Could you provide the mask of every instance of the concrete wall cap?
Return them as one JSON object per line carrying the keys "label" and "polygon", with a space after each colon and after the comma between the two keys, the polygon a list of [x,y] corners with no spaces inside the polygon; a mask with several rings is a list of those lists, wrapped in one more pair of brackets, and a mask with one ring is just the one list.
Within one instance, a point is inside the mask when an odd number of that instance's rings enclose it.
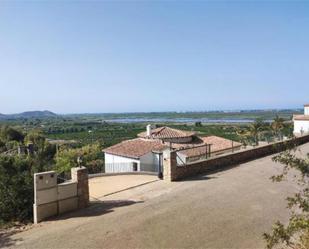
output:
{"label": "concrete wall cap", "polygon": [[37,175],[42,175],[53,174],[57,173],[54,171],[48,171],[46,172],[34,173],[35,177]]}
{"label": "concrete wall cap", "polygon": [[77,182],[76,181],[68,180],[68,181],[61,183],[58,184],[58,186],[63,186],[72,184],[76,184]]}

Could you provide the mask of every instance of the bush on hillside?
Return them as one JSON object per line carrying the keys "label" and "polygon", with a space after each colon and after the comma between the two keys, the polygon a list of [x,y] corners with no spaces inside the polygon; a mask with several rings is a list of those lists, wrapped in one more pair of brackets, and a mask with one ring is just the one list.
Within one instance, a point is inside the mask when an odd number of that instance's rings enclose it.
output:
{"label": "bush on hillside", "polygon": [[56,156],[56,169],[58,173],[63,174],[69,174],[71,167],[78,167],[77,158],[80,157],[82,158],[82,165],[88,168],[88,173],[97,173],[103,171],[104,165],[103,154],[101,150],[101,145],[97,143],[93,144],[87,145],[81,148],[71,149],[67,148],[60,150]]}
{"label": "bush on hillside", "polygon": [[31,219],[32,215],[33,193],[33,180],[31,167],[29,161],[25,158],[16,157],[8,156],[0,156],[0,223],[4,223],[12,221],[26,221]]}
{"label": "bush on hillside", "polygon": [[24,134],[21,132],[11,127],[5,126],[0,129],[0,138],[5,141],[13,141],[22,142],[24,138]]}

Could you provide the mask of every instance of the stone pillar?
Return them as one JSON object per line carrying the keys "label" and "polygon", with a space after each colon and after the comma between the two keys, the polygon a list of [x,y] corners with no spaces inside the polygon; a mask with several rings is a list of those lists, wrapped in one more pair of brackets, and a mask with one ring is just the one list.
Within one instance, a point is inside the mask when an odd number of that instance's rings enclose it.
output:
{"label": "stone pillar", "polygon": [[77,183],[77,188],[78,204],[78,208],[83,208],[88,206],[89,204],[89,191],[88,176],[88,172],[87,168],[83,167],[78,167],[76,168],[71,168],[71,173],[72,181],[76,181]]}
{"label": "stone pillar", "polygon": [[176,151],[172,151],[170,157],[170,163],[171,177],[171,181],[173,181],[177,180],[178,177],[177,172],[177,153]]}
{"label": "stone pillar", "polygon": [[172,181],[176,180],[177,176],[176,177],[177,172],[177,168],[176,152],[172,151],[168,151],[169,155],[164,158],[163,161],[163,179],[168,181]]}
{"label": "stone pillar", "polygon": [[171,169],[170,164],[170,158],[164,158],[163,161],[163,180],[165,180],[170,181],[171,179],[171,172],[170,167]]}

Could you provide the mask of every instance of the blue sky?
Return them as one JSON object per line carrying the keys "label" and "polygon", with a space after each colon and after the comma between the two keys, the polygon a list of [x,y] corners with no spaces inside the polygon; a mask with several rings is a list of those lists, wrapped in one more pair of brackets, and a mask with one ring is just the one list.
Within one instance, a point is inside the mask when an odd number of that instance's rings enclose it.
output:
{"label": "blue sky", "polygon": [[300,107],[309,100],[309,2],[198,2],[104,2],[45,1],[41,2],[0,2],[0,113],[14,113],[29,110],[49,110],[59,113],[161,111],[197,111],[221,109],[291,108]]}

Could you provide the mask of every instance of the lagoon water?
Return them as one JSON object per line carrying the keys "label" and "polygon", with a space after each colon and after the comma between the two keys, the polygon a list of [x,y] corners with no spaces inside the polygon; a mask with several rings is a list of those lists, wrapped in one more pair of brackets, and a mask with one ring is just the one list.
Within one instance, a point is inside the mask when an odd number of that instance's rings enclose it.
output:
{"label": "lagoon water", "polygon": [[[102,121],[117,123],[148,123],[146,122],[153,123],[196,123],[194,122],[210,123],[214,124],[215,123],[251,123],[255,121],[254,119],[223,119],[225,118],[219,119],[198,118],[116,118],[112,119],[107,119]],[[265,120],[265,122],[271,122],[271,120]]]}

